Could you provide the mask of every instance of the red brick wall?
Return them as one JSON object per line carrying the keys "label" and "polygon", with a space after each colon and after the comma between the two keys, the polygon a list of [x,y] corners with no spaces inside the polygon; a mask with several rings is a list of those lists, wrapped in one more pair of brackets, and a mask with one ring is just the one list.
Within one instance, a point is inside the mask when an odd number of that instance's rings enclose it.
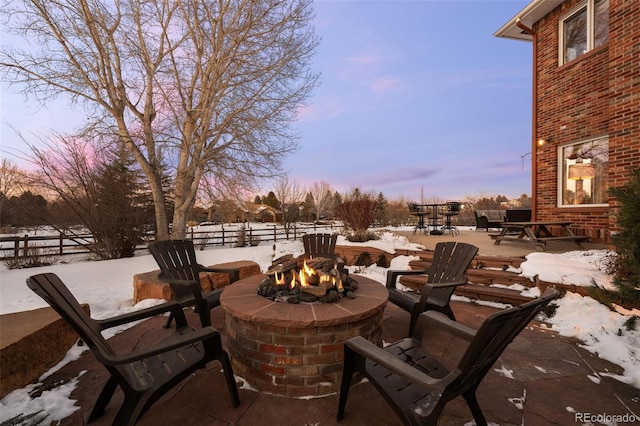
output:
{"label": "red brick wall", "polygon": [[[609,124],[610,140],[610,186],[616,187],[624,184],[628,179],[628,170],[633,167],[640,167],[640,3],[636,0],[610,0],[610,45],[609,49],[610,71],[610,120]],[[613,210],[611,216],[612,230],[615,230],[615,218]],[[615,206],[615,200],[610,198],[610,204]]]}
{"label": "red brick wall", "polygon": [[609,241],[610,231],[615,229],[614,210],[607,207],[596,207],[558,208],[558,147],[565,144],[604,135],[609,135],[609,186],[619,186],[627,180],[629,166],[640,164],[640,2],[633,0],[610,0],[610,42],[559,67],[559,19],[575,6],[581,0],[568,0],[533,26],[537,34],[536,59],[537,63],[536,112],[536,138],[551,140],[545,146],[536,148],[537,171],[534,184],[536,195],[536,220],[569,220],[575,223],[577,235],[590,235],[593,240]]}

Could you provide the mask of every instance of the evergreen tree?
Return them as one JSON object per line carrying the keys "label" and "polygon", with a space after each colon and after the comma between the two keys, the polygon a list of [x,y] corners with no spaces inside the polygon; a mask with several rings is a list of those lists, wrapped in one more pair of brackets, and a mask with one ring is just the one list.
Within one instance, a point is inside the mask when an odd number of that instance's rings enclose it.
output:
{"label": "evergreen tree", "polygon": [[386,225],[387,223],[386,213],[388,205],[388,203],[382,192],[380,192],[377,197],[377,203],[376,220],[379,225]]}
{"label": "evergreen tree", "polygon": [[118,158],[111,163],[102,165],[97,172],[96,181],[96,197],[97,215],[94,221],[95,228],[93,232],[94,237],[107,257],[130,257],[134,255],[136,246],[143,241],[144,231],[144,224],[152,223],[153,217],[149,215],[153,210],[149,211],[148,197],[140,191],[141,183],[141,174],[132,168],[132,161],[122,158]]}
{"label": "evergreen tree", "polygon": [[622,295],[636,301],[640,300],[640,253],[640,168],[633,168],[630,173],[630,178],[627,184],[621,187],[610,188],[610,192],[618,201],[620,206],[617,212],[617,221],[620,229],[618,234],[614,239],[618,255],[618,267],[615,282]]}
{"label": "evergreen tree", "polygon": [[263,197],[262,202],[263,204],[267,205],[276,209],[280,209],[280,202],[273,191],[270,191],[266,197]]}

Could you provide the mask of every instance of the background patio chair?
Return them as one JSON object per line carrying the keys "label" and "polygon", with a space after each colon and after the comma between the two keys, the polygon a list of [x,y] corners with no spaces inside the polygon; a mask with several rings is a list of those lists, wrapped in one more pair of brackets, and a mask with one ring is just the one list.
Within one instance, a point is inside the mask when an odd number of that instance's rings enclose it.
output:
{"label": "background patio chair", "polygon": [[338,234],[316,233],[302,235],[302,239],[305,251],[304,256],[307,258],[312,257],[314,258],[319,257],[333,259],[336,263],[336,268],[343,272],[345,263],[335,252],[335,250]]}
{"label": "background patio chair", "polygon": [[[519,306],[494,313],[488,317],[477,331],[456,322],[437,312],[426,312],[421,314],[413,335],[383,348],[377,346],[360,336],[348,340],[344,346],[344,363],[337,417],[338,422],[344,417],[345,407],[354,372],[359,372],[369,379],[406,425],[436,425],[441,414],[447,403],[460,395],[465,399],[473,415],[477,425],[488,425],[476,397],[476,390],[487,373],[507,346],[535,316],[545,306],[559,294],[556,290],[550,288],[539,298]],[[424,334],[440,329],[469,341],[469,345],[455,368],[450,370],[443,366],[422,344]]]}
{"label": "background patio chair", "polygon": [[[200,272],[210,272],[227,273],[229,277],[229,284],[239,280],[239,269],[212,268],[201,265],[197,263],[193,241],[189,240],[164,240],[151,243],[148,247],[161,270],[159,279],[170,285],[178,302],[184,307],[196,305],[196,310],[200,315],[202,326],[211,325],[209,310],[221,305],[219,301],[222,288],[203,293],[200,281]],[[200,309],[200,298],[206,303],[206,309]],[[170,326],[173,317],[171,314],[166,325],[166,329]]]}
{"label": "background patio chair", "polygon": [[[411,314],[409,329],[409,336],[413,333],[413,329],[420,313],[429,310],[435,310],[443,313],[453,320],[455,320],[454,314],[450,307],[450,299],[456,287],[467,283],[466,271],[478,251],[477,247],[468,243],[454,242],[441,242],[436,244],[431,265],[425,270],[391,270],[387,272],[386,286],[389,292],[389,301],[393,303]],[[421,275],[426,277],[426,284],[422,289],[420,295],[407,291],[403,291],[397,288],[397,278],[403,275]]]}
{"label": "background patio chair", "polygon": [[[182,307],[179,303],[172,301],[149,308],[103,320],[93,320],[84,310],[62,281],[55,274],[47,273],[32,276],[26,280],[28,287],[41,297],[67,322],[71,325],[89,347],[97,360],[103,364],[110,374],[88,418],[88,423],[102,416],[117,387],[121,388],[124,394],[124,400],[113,421],[113,425],[132,425],[163,395],[195,371],[205,367],[209,361],[218,360],[221,364],[234,408],[239,405],[239,397],[229,357],[223,349],[219,332],[210,326],[196,329],[188,327]],[[118,354],[101,333],[105,329],[162,314],[171,311],[176,319],[177,329],[165,338],[150,346],[122,354]]]}

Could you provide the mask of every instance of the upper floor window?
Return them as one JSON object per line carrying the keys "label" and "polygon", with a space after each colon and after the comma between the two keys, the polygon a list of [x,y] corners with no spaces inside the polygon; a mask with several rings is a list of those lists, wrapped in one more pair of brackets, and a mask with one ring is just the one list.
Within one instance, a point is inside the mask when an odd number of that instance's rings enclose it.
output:
{"label": "upper floor window", "polygon": [[591,50],[607,42],[609,37],[609,0],[586,0],[560,20],[560,45],[561,49],[560,56],[560,60],[561,64],[566,63]]}
{"label": "upper floor window", "polygon": [[608,200],[607,196],[608,184],[608,136],[597,139],[566,145],[559,148],[559,157],[560,183],[559,206],[608,205]]}

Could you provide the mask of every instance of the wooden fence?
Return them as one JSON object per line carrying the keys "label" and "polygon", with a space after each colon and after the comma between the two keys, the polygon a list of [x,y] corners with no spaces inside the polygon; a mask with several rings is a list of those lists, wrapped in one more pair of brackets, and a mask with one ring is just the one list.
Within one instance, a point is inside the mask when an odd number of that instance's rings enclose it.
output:
{"label": "wooden fence", "polygon": [[[306,233],[313,232],[330,232],[336,229],[342,229],[341,225],[332,223],[319,225],[313,224],[296,223],[290,226],[288,231],[280,224],[262,224],[211,226],[210,231],[206,226],[192,227],[187,232],[187,238],[191,239],[197,247],[203,248],[207,246],[222,246],[235,247],[257,245],[262,242],[286,240],[296,240]],[[86,253],[90,253],[94,240],[92,234],[72,234],[60,233],[56,235],[47,235],[35,236],[31,235],[0,237],[0,259],[12,259],[37,255],[60,256]],[[146,250],[149,243],[153,241],[152,237],[139,246],[135,250]]]}

